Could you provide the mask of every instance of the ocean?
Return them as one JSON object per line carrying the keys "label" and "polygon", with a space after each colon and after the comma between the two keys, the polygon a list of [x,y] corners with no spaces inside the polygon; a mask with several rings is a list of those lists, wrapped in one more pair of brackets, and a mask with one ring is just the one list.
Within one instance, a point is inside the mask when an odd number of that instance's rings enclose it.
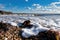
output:
{"label": "ocean", "polygon": [[26,20],[30,20],[31,22],[31,24],[36,23],[38,23],[44,27],[52,28],[60,30],[60,14],[41,14],[37,16],[25,16],[13,15],[0,15],[0,21],[2,21],[6,23],[15,22],[13,23],[19,24],[17,23],[22,23]]}
{"label": "ocean", "polygon": [[[28,37],[32,35],[36,35],[41,31],[44,29],[49,29],[50,31],[50,29],[60,32],[60,13],[59,15],[57,14],[41,14],[37,16],[25,16],[13,15],[0,15],[0,23],[2,21],[4,23],[8,23],[12,25],[13,26],[20,26],[21,24],[19,23],[22,23],[26,20],[30,20],[32,25],[35,25],[37,28],[32,27],[31,29],[26,29],[26,28],[22,30],[24,31],[22,35],[25,37],[27,36]],[[35,30],[35,31],[34,32],[34,30]],[[28,33],[28,31],[29,31],[29,32]]]}

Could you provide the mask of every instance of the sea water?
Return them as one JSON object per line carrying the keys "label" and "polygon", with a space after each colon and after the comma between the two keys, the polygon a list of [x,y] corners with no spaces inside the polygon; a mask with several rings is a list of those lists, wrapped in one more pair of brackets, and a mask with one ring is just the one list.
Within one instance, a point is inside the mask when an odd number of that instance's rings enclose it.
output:
{"label": "sea water", "polygon": [[0,21],[6,22],[10,23],[9,22],[22,23],[26,20],[31,20],[31,24],[36,23],[38,23],[42,25],[42,26],[49,27],[47,26],[53,27],[51,26],[58,28],[60,28],[60,15],[54,14],[49,14],[51,15],[47,14],[43,14],[42,16],[42,14],[39,16],[27,16],[29,17],[25,16],[13,15],[0,15]]}
{"label": "sea water", "polygon": [[[57,14],[43,14],[43,15],[39,15],[39,16],[0,15],[0,21],[4,22],[4,23],[10,23],[12,26],[19,26],[20,24],[19,23],[23,23],[25,20],[30,20],[31,21],[31,24],[36,25],[38,27],[34,29],[35,28],[27,29],[25,28],[25,29],[23,29],[24,32],[22,33],[24,37],[28,37],[32,35],[37,35],[40,31],[39,30],[40,30],[39,28],[41,28],[42,27],[44,29],[48,28],[48,29],[53,29],[53,30],[58,31],[60,32],[60,14],[58,15]],[[28,30],[31,32],[31,34],[30,33],[28,33]],[[36,30],[36,31],[33,31],[33,30]],[[25,32],[24,30],[26,30]],[[34,34],[37,33],[37,34]],[[39,29],[39,30],[38,29]],[[29,35],[28,35],[29,34]],[[24,35],[25,35],[25,36]],[[27,35],[27,36],[26,35]]]}

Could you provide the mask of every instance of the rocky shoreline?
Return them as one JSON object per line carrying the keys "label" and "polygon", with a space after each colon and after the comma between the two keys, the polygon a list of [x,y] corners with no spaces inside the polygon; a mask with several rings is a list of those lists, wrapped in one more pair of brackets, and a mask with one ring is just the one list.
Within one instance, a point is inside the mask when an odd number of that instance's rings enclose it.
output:
{"label": "rocky shoreline", "polygon": [[7,23],[4,23],[0,22],[0,40],[60,40],[59,37],[60,37],[58,32],[52,31],[51,30],[44,32],[40,32],[37,36],[33,36],[28,38],[24,38],[20,36],[22,35],[18,34],[22,32],[20,32],[22,28],[16,27],[18,26],[13,26]]}

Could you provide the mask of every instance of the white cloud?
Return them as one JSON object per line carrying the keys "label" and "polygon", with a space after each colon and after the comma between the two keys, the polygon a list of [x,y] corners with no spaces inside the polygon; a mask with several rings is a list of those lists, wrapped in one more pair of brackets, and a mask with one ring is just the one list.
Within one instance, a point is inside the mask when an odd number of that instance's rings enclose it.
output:
{"label": "white cloud", "polygon": [[27,2],[30,0],[25,0]]}
{"label": "white cloud", "polygon": [[32,8],[30,7],[28,7],[32,9],[29,10],[34,9],[30,12],[37,13],[60,13],[60,6],[56,6],[59,4],[60,4],[60,2],[54,2],[52,3],[47,6],[42,6],[39,4],[34,4],[33,3]]}
{"label": "white cloud", "polygon": [[59,4],[60,4],[60,2],[56,2],[49,4],[55,7]]}
{"label": "white cloud", "polygon": [[41,6],[38,4],[34,4],[31,6]]}
{"label": "white cloud", "polygon": [[37,9],[41,8],[41,5],[37,4],[35,4],[31,5],[37,8]]}
{"label": "white cloud", "polygon": [[27,7],[27,9],[31,10],[32,8],[31,7]]}

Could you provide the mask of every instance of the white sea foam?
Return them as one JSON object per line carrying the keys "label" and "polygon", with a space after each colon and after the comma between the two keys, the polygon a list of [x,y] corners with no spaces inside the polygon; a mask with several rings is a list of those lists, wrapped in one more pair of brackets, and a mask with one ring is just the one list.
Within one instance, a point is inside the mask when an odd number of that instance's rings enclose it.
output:
{"label": "white sea foam", "polygon": [[[24,37],[29,37],[29,36],[34,35],[36,36],[39,32],[41,32],[41,31],[49,30],[49,29],[52,29],[56,31],[59,31],[60,30],[60,18],[56,19],[56,17],[53,18],[51,18],[47,16],[47,17],[22,17],[22,16],[17,16],[17,15],[14,15],[12,16],[12,15],[2,15],[0,16],[0,21],[3,21],[4,23],[10,23],[12,26],[19,26],[20,24],[19,23],[23,23],[25,20],[30,20],[31,21],[31,24],[35,25],[31,28],[29,30],[28,28],[24,28],[22,30],[23,31],[22,36],[24,36]],[[48,18],[47,17],[48,17]]]}

